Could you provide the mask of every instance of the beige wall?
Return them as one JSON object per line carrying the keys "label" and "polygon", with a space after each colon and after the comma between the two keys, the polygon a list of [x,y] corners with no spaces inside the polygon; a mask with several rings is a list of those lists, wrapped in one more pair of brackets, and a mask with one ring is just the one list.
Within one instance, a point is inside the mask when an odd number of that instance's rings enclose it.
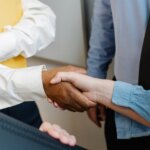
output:
{"label": "beige wall", "polygon": [[[104,137],[103,128],[101,129],[95,126],[87,117],[86,113],[74,113],[67,111],[62,111],[55,108],[51,105],[50,106],[47,102],[41,101],[37,102],[37,103],[39,107],[43,120],[46,120],[52,123],[56,123],[60,125],[71,133],[75,135],[77,138],[78,144],[83,146],[89,149],[90,150],[106,150],[105,142]],[[33,57],[28,60],[28,62],[30,66],[42,64],[46,64],[48,68],[51,68],[63,65],[61,64],[52,62],[47,60],[36,58]],[[110,71],[109,76],[110,78],[112,75],[112,71]]]}

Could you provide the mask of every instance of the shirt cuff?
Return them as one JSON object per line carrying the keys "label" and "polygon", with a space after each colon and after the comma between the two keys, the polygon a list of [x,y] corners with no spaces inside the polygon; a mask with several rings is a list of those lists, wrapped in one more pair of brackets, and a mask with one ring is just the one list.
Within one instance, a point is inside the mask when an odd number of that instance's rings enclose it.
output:
{"label": "shirt cuff", "polygon": [[149,110],[150,106],[149,95],[150,95],[149,93],[150,91],[144,90],[143,87],[135,85],[133,85],[126,83],[118,81],[116,81],[115,84],[112,98],[112,102],[117,105],[130,108],[131,109],[137,113],[148,121],[150,121],[150,115]]}
{"label": "shirt cuff", "polygon": [[131,102],[131,94],[134,89],[134,86],[130,84],[124,82],[118,81],[116,81],[114,87],[113,93],[112,100],[113,103],[120,106],[129,107]]}
{"label": "shirt cuff", "polygon": [[32,67],[31,67],[24,69],[17,70],[15,74],[14,79],[13,79],[16,84],[16,89],[18,89],[17,92],[18,92],[17,95],[21,97],[19,98],[24,101],[33,101],[47,99],[47,97],[44,90],[42,80],[42,71],[46,69],[47,68],[43,65],[40,66]]}

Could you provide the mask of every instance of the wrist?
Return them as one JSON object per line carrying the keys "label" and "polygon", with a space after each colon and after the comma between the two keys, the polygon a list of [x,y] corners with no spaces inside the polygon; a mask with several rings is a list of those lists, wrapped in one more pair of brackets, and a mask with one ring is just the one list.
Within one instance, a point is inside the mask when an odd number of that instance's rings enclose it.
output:
{"label": "wrist", "polygon": [[50,70],[44,71],[46,70],[42,71],[42,77],[43,87],[45,92],[48,98],[53,85],[51,84],[50,83],[51,79],[54,77],[57,72],[56,68],[55,70]]}
{"label": "wrist", "polygon": [[110,106],[112,102],[112,98],[114,85],[114,81],[108,80],[102,80],[104,79],[100,80],[98,83],[97,90],[97,100],[98,100],[97,102],[102,104],[108,107]]}

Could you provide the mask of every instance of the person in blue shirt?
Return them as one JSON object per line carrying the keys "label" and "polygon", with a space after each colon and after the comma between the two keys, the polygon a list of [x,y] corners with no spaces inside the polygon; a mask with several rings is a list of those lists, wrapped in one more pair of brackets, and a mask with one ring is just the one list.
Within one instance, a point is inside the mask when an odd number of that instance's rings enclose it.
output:
{"label": "person in blue shirt", "polygon": [[[66,81],[71,83],[77,88],[82,91],[83,94],[90,100],[94,102],[105,106],[129,118],[137,122],[130,123],[125,121],[120,118],[118,120],[120,121],[118,125],[120,126],[118,131],[122,136],[122,138],[138,137],[143,135],[148,136],[146,135],[150,135],[150,90],[145,90],[142,86],[134,85],[127,83],[119,81],[114,81],[103,79],[94,78],[86,75],[73,72],[60,72],[56,74],[56,76],[51,80],[51,84],[56,84],[62,82],[66,82]],[[127,150],[128,146],[129,146],[126,141],[126,145],[120,149],[126,150],[125,149]],[[139,145],[141,146],[141,144],[137,143]],[[130,146],[129,149],[131,149]]]}
{"label": "person in blue shirt", "polygon": [[[92,28],[90,40],[90,46],[88,54],[87,69],[87,74],[90,76],[99,78],[104,79],[106,78],[109,65],[114,57],[114,73],[117,81],[121,81],[132,84],[138,84],[139,69],[139,65],[143,41],[150,11],[149,7],[150,5],[150,0],[134,0],[136,1],[126,0],[123,1],[119,0],[95,0],[92,22]],[[118,113],[115,113],[109,109],[106,109],[105,133],[106,137],[106,141],[108,150],[117,150],[144,149],[144,150],[149,149],[147,145],[149,145],[150,141],[149,132],[150,129]],[[88,111],[89,116],[96,122],[96,107]],[[143,103],[141,103],[141,107],[147,107]],[[103,116],[98,118],[104,118]],[[94,111],[94,115],[92,114]]]}

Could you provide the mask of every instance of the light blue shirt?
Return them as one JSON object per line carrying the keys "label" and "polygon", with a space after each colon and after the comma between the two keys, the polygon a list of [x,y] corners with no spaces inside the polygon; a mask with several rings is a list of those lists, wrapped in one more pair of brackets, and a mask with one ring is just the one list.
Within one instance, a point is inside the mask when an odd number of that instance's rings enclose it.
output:
{"label": "light blue shirt", "polygon": [[[150,90],[144,90],[143,87],[126,83],[125,82],[117,81],[115,83],[113,95],[112,100],[113,103],[120,106],[127,107],[133,110],[148,121],[150,121]],[[115,118],[116,123],[116,127],[118,138],[124,139],[133,137],[137,137],[150,135],[150,128],[142,125],[141,124],[134,121],[133,120],[123,116],[118,113],[116,113],[116,120]]]}
{"label": "light blue shirt", "polygon": [[[149,11],[149,0],[95,0],[94,11],[92,22],[92,29],[90,41],[90,47],[88,55],[88,75],[95,77],[102,78],[106,78],[108,67],[115,54],[115,75],[118,80],[134,84],[138,83],[139,68],[139,64],[143,41],[147,24]],[[129,138],[133,137],[142,136],[149,134],[150,129],[144,126],[139,124],[132,120],[119,114],[116,114],[116,118],[117,134],[118,138]],[[127,129],[131,128],[131,125],[133,131]],[[142,109],[139,113],[140,114],[142,113]],[[123,119],[124,124],[121,123]],[[136,132],[133,132],[135,128]],[[149,107],[150,110],[150,104]]]}

